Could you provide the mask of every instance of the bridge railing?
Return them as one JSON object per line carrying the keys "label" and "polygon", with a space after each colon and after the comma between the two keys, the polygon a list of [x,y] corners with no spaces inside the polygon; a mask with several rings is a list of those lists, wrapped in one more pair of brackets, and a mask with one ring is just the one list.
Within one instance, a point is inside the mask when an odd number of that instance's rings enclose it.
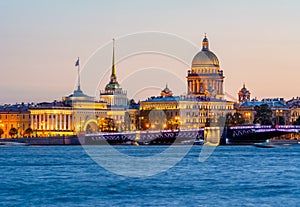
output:
{"label": "bridge railing", "polygon": [[270,129],[274,128],[279,129],[300,129],[300,125],[250,125],[248,126],[233,126],[228,128],[231,129]]}

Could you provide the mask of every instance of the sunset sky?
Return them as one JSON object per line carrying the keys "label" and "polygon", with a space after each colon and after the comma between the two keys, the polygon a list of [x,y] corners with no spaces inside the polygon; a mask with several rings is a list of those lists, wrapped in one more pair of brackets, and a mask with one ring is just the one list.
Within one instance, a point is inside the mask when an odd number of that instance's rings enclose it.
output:
{"label": "sunset sky", "polygon": [[[109,69],[95,54],[102,48],[106,48],[105,62],[111,63],[111,39],[116,38],[116,53],[118,78],[124,89],[128,90],[129,98],[136,98],[141,99],[154,95],[168,83],[169,87],[177,95],[183,94],[186,90],[186,82],[187,66],[178,62],[168,66],[168,58],[151,55],[144,59],[136,56],[128,62],[119,60],[122,53],[125,58],[124,47],[137,48],[143,38],[129,39],[124,38],[129,34],[150,31],[160,32],[177,36],[191,46],[189,52],[182,51],[181,56],[188,55],[190,64],[195,53],[201,49],[201,42],[206,32],[210,43],[210,48],[218,57],[225,76],[225,91],[234,97],[245,82],[253,97],[261,98],[268,97],[283,97],[288,100],[294,96],[300,96],[300,86],[299,82],[300,74],[300,2],[296,0],[277,1],[273,0],[266,1],[256,0],[249,1],[211,0],[203,1],[199,0],[131,1],[96,1],[62,0],[58,1],[20,0],[2,0],[0,4],[0,65],[1,71],[0,94],[0,103],[33,102],[60,100],[62,96],[70,95],[76,86],[76,79],[77,73],[74,65],[77,57],[80,57],[81,65],[84,70],[82,88],[86,94],[96,96],[98,88],[89,84],[96,75],[83,67],[92,64],[88,61],[97,60],[94,64],[102,79],[97,81],[102,89],[108,81]],[[143,73],[144,69],[151,67],[152,62],[161,63],[153,65],[154,69]],[[155,72],[159,68],[164,68],[164,74],[159,75]],[[183,46],[179,42],[176,50],[181,51]],[[154,82],[139,81],[143,77]],[[145,93],[139,95],[141,88],[145,88]],[[133,73],[133,67],[139,72]]]}

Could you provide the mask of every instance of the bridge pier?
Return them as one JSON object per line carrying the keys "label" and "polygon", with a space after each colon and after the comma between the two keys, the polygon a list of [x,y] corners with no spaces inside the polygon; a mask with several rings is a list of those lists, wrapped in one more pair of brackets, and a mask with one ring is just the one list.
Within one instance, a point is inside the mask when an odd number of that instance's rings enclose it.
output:
{"label": "bridge pier", "polygon": [[205,127],[204,130],[204,139],[205,145],[209,145],[218,146],[220,144],[221,132],[220,127]]}

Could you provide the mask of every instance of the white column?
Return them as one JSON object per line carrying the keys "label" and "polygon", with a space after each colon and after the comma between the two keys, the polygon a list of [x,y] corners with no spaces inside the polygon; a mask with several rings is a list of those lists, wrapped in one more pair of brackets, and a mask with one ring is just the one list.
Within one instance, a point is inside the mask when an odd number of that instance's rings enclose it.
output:
{"label": "white column", "polygon": [[30,125],[31,129],[35,130],[34,129],[33,122],[34,124],[34,122],[32,114],[30,117],[31,117],[31,127]]}
{"label": "white column", "polygon": [[38,124],[38,128],[40,131],[41,127],[41,122],[42,116],[43,115],[39,114]]}
{"label": "white column", "polygon": [[66,130],[66,117],[67,119],[66,114],[64,114],[63,117],[64,122],[63,123],[63,130]]}
{"label": "white column", "polygon": [[42,130],[45,130],[46,123],[45,120],[45,114],[42,114],[41,126]]}
{"label": "white column", "polygon": [[55,115],[51,114],[51,128],[49,129],[54,130],[54,116]]}
{"label": "white column", "polygon": [[38,128],[38,117],[37,119],[38,115],[36,113],[35,118],[35,127],[34,125],[35,128],[33,129],[37,130]]}
{"label": "white column", "polygon": [[67,117],[68,123],[67,130],[71,130],[70,127],[71,117],[70,113]]}
{"label": "white column", "polygon": [[59,117],[60,121],[59,124],[59,130],[62,130],[62,114],[60,114]]}
{"label": "white column", "polygon": [[47,130],[51,129],[50,128],[50,115],[48,114],[46,114],[47,118]]}
{"label": "white column", "polygon": [[55,130],[58,130],[58,116],[59,115],[55,114]]}

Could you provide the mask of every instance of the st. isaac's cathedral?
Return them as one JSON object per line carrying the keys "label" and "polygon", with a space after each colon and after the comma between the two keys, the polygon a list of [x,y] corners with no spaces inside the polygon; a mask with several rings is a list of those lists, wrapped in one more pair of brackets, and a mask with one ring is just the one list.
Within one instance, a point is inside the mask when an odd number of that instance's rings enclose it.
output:
{"label": "st. isaac's cathedral", "polygon": [[208,124],[217,123],[220,117],[225,117],[227,113],[234,113],[234,102],[224,100],[224,92],[223,87],[224,79],[223,72],[220,67],[219,61],[217,57],[209,48],[209,42],[206,34],[202,42],[202,50],[195,55],[192,61],[191,67],[187,75],[187,95],[173,96],[172,91],[167,86],[162,91],[160,96],[148,98],[147,100],[140,102],[139,112],[140,124],[140,128],[145,129],[149,128],[156,129],[186,129],[203,127]]}
{"label": "st. isaac's cathedral", "polygon": [[209,50],[209,43],[206,34],[202,42],[202,50],[195,55],[192,61],[191,70],[188,70],[187,82],[188,90],[188,94],[192,94],[196,96],[205,97],[214,97],[218,99],[224,99],[223,84],[223,78],[224,80],[223,72],[220,68],[219,62],[217,56],[213,52]]}

